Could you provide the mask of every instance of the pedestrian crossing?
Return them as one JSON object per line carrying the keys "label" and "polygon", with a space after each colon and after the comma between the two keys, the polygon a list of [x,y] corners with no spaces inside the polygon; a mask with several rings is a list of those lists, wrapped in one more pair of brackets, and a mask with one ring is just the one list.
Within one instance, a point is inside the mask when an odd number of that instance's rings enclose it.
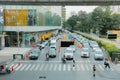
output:
{"label": "pedestrian crossing", "polygon": [[[12,64],[11,63],[10,67],[14,66],[14,70],[17,71],[71,71],[73,67],[73,65],[71,64],[67,64],[53,63],[49,64],[43,63],[38,64],[26,63],[22,63],[19,65],[16,63]],[[75,69],[73,70],[78,71],[92,71],[92,66],[94,65],[90,64],[77,63],[75,66]],[[97,70],[100,71],[105,71],[106,69],[105,70],[104,65],[100,64],[97,64],[96,67]],[[109,70],[113,71],[115,70],[111,67],[111,69]]]}

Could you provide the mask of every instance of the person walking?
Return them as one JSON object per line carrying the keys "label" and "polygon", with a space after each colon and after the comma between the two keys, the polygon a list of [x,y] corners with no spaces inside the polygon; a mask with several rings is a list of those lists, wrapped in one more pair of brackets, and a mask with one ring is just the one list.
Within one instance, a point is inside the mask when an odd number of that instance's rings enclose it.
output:
{"label": "person walking", "polygon": [[73,58],[73,68],[75,68],[75,60]]}
{"label": "person walking", "polygon": [[46,59],[48,62],[49,58],[49,53],[46,53]]}
{"label": "person walking", "polygon": [[105,59],[104,63],[105,67],[106,70],[107,66],[110,70],[110,65],[108,59]]}
{"label": "person walking", "polygon": [[94,64],[93,67],[93,76],[95,77],[96,66]]}

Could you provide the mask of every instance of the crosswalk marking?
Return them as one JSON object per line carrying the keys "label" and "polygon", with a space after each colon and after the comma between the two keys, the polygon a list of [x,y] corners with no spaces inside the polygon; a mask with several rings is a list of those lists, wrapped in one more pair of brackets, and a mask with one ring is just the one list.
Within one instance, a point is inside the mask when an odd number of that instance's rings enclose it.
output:
{"label": "crosswalk marking", "polygon": [[10,68],[15,65],[13,64],[9,66],[11,67]]}
{"label": "crosswalk marking", "polygon": [[68,66],[67,69],[69,72],[71,69],[70,64],[66,65]]}
{"label": "crosswalk marking", "polygon": [[[72,64],[57,64],[59,63],[53,64],[48,64],[44,63],[40,64],[31,64],[33,63],[27,64],[29,63],[25,64],[22,63],[19,67],[18,64],[12,64],[10,65],[11,67],[14,66],[14,69],[17,71],[69,71],[73,70],[73,68]],[[84,63],[86,64],[78,63],[80,64],[76,64],[75,67],[74,71],[89,71],[93,70],[92,67],[93,69],[93,64],[88,64]],[[101,71],[105,71],[107,69],[104,69],[104,65],[99,63],[100,64],[96,64],[96,66],[97,70]],[[111,67],[111,69],[109,70],[113,71],[115,70]]]}
{"label": "crosswalk marking", "polygon": [[22,64],[15,69],[16,71],[22,67]]}
{"label": "crosswalk marking", "polygon": [[80,67],[77,63],[76,68],[79,72],[80,68]]}
{"label": "crosswalk marking", "polygon": [[26,71],[33,65],[29,64],[25,70]]}
{"label": "crosswalk marking", "polygon": [[100,69],[98,69],[104,71],[104,69],[99,63],[98,65]]}
{"label": "crosswalk marking", "polygon": [[35,66],[35,63],[30,69],[31,72],[34,68]]}
{"label": "crosswalk marking", "polygon": [[54,71],[56,71],[57,67],[57,63],[54,67]]}
{"label": "crosswalk marking", "polygon": [[84,68],[83,64],[80,64],[81,70],[85,71],[84,70]]}
{"label": "crosswalk marking", "polygon": [[54,65],[50,64],[49,71],[51,71],[53,66]]}
{"label": "crosswalk marking", "polygon": [[61,71],[61,69],[62,65],[60,63],[59,65],[59,69],[57,70]]}
{"label": "crosswalk marking", "polygon": [[88,72],[89,70],[89,69],[87,65],[85,65],[85,67],[87,70]]}
{"label": "crosswalk marking", "polygon": [[28,65],[26,64],[19,70],[21,71]]}
{"label": "crosswalk marking", "polygon": [[39,70],[42,71],[43,67],[44,69],[44,64],[42,65],[41,66]]}
{"label": "crosswalk marking", "polygon": [[63,67],[63,71],[67,70],[66,69],[66,65],[64,63]]}
{"label": "crosswalk marking", "polygon": [[35,69],[36,72],[37,70],[38,69],[40,65],[38,64]]}
{"label": "crosswalk marking", "polygon": [[44,71],[46,71],[49,65],[47,63],[44,68]]}

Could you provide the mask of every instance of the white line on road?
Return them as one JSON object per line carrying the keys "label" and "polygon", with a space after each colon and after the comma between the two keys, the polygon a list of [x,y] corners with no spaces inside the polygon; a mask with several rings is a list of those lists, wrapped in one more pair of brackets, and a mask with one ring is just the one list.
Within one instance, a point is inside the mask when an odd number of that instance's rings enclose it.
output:
{"label": "white line on road", "polygon": [[55,72],[57,68],[57,64],[55,64],[54,69]]}
{"label": "white line on road", "polygon": [[42,64],[39,70],[42,71],[44,66],[44,64]]}
{"label": "white line on road", "polygon": [[102,65],[98,64],[99,68],[100,71],[104,71],[104,67],[103,69]]}
{"label": "white line on road", "polygon": [[26,72],[31,66],[31,64],[29,64],[25,70]]}
{"label": "white line on road", "polygon": [[22,64],[19,65],[21,66],[19,66],[15,69],[16,71],[20,69],[22,66]]}
{"label": "white line on road", "polygon": [[60,63],[59,65],[59,69],[57,70],[61,71],[61,69],[62,65]]}
{"label": "white line on road", "polygon": [[40,64],[38,64],[35,69],[36,72],[38,68],[39,68]]}
{"label": "white line on road", "polygon": [[51,71],[53,66],[53,64],[50,64],[49,71]]}
{"label": "white line on road", "polygon": [[32,71],[36,65],[34,64],[30,69],[30,71]]}
{"label": "white line on road", "polygon": [[26,64],[19,70],[21,71],[28,65]]}

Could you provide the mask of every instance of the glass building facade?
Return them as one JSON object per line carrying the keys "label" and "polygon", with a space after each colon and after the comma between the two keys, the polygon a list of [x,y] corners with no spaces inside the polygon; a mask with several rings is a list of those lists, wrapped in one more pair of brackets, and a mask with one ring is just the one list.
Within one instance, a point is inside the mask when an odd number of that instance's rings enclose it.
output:
{"label": "glass building facade", "polygon": [[61,26],[61,7],[59,6],[55,7],[57,6],[17,6],[19,5],[15,6],[4,5],[0,6],[0,8],[4,9],[3,10],[4,24],[6,26]]}
{"label": "glass building facade", "polygon": [[[52,34],[51,29],[53,30],[57,28],[61,28],[61,19],[62,7],[60,6],[34,6],[26,5],[28,6],[22,5],[0,5],[0,33],[2,34],[4,31],[7,36],[5,38],[5,46],[9,47],[10,46],[24,46],[28,45],[28,47],[31,43],[32,42],[36,42],[42,39],[40,38],[47,35],[48,33],[50,36],[51,32]],[[44,30],[48,30],[46,31],[44,33]]]}

